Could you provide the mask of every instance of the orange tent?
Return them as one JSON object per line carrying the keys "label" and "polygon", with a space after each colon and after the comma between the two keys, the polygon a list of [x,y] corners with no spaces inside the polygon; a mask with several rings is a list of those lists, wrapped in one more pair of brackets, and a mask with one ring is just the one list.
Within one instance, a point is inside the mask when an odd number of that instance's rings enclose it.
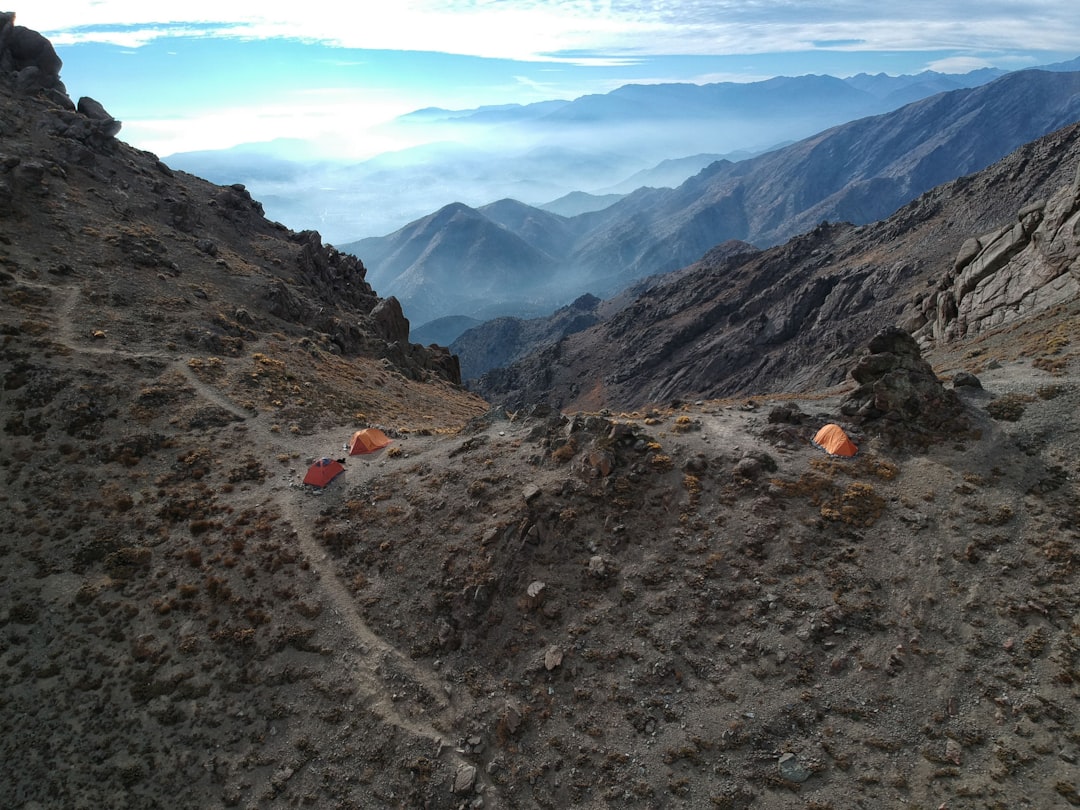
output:
{"label": "orange tent", "polygon": [[356,455],[372,453],[389,445],[393,441],[380,430],[373,428],[365,428],[354,433],[349,443],[349,455]]}
{"label": "orange tent", "polygon": [[858,452],[858,448],[850,439],[841,427],[835,424],[827,424],[819,430],[813,439],[813,443],[831,455],[837,455],[849,457],[854,455]]}
{"label": "orange tent", "polygon": [[344,466],[338,461],[327,458],[322,458],[311,465],[302,483],[313,485],[319,487],[325,487],[340,474],[344,472]]}

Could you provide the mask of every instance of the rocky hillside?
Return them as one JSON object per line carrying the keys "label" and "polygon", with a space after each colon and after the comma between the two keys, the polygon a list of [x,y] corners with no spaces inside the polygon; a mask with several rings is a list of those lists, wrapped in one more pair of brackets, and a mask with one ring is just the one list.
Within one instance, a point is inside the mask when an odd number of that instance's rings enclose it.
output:
{"label": "rocky hillside", "polygon": [[602,302],[594,296],[585,295],[545,317],[530,319],[507,317],[497,318],[466,330],[453,341],[451,349],[458,358],[465,378],[478,377],[488,369],[506,367],[538,347],[556,343],[567,335],[583,330],[599,322],[601,318],[597,311]]}
{"label": "rocky hillside", "polygon": [[[602,300],[586,294],[568,305],[541,317],[528,319],[506,316],[478,323],[464,325],[450,342],[450,351],[458,357],[463,377],[468,385],[493,369],[502,369],[554,345],[568,336],[608,319],[625,307],[630,306],[643,293],[654,288],[677,284],[686,271],[675,271],[639,280],[612,298]],[[732,240],[712,249],[709,254],[712,261],[721,261],[737,255],[745,257],[759,251],[748,243]]]}
{"label": "rocky hillside", "polygon": [[[2,110],[3,161],[0,165],[0,208],[3,212],[5,282],[14,285],[14,271],[33,269],[47,280],[64,280],[58,289],[24,293],[28,299],[56,313],[66,307],[65,322],[81,336],[100,332],[102,341],[118,341],[131,351],[208,352],[232,358],[248,357],[267,335],[278,334],[288,352],[302,351],[306,366],[355,357],[385,362],[387,370],[414,380],[460,381],[456,361],[446,350],[408,344],[409,325],[395,299],[381,299],[367,282],[361,261],[323,245],[317,232],[294,232],[264,218],[261,205],[240,186],[220,187],[171,169],[147,153],[138,152],[115,138],[121,126],[92,98],[71,102],[59,78],[60,60],[44,37],[7,23]],[[112,307],[108,323],[85,324],[79,315],[86,310],[85,298]],[[36,244],[27,234],[46,236],[53,244]]]}
{"label": "rocky hillside", "polygon": [[[842,382],[855,355],[882,324],[902,323],[928,339],[964,334],[1064,300],[1075,281],[1075,183],[1080,154],[1080,125],[1073,125],[1029,144],[983,171],[932,190],[884,221],[870,225],[828,224],[748,259],[711,253],[693,267],[640,296],[635,303],[599,325],[571,336],[508,368],[488,372],[475,385],[486,398],[512,407],[541,400],[568,408],[639,407],[645,404],[771,391],[808,391]],[[1013,265],[1003,276],[990,273],[1014,257],[1026,263]]]}
{"label": "rocky hillside", "polygon": [[[8,807],[242,808],[630,808],[1063,807],[1080,805],[1077,544],[1077,301],[936,346],[937,374],[904,330],[877,332],[861,349],[844,390],[608,414],[495,409],[449,382],[444,352],[402,344],[395,307],[366,286],[361,264],[264,218],[242,188],[211,186],[124,145],[102,105],[68,101],[48,42],[0,17],[0,479],[0,794]],[[926,295],[944,295],[971,267],[992,265],[989,238],[903,311],[933,330]],[[856,458],[828,458],[811,441],[823,423],[841,422],[860,448]],[[382,425],[394,442],[375,455],[344,457],[343,445],[359,425]],[[944,195],[907,212],[946,211],[966,233],[991,233],[971,207],[951,209]],[[1064,161],[1073,149],[1065,139],[1029,151],[1025,172],[1033,189],[1057,173],[1038,150],[1055,145]],[[345,457],[345,471],[324,489],[301,483],[311,462]],[[896,251],[947,253],[895,220]],[[1031,248],[1059,244],[1025,213]],[[1047,192],[1041,221],[1055,221],[1058,199]]]}

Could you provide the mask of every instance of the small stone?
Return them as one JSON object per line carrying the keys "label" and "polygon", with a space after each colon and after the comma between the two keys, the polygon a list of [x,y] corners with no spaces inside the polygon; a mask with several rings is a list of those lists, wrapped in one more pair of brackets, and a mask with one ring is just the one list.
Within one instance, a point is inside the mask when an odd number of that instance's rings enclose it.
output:
{"label": "small stone", "polygon": [[977,376],[969,372],[963,371],[956,373],[953,378],[953,388],[964,387],[978,389],[982,389],[982,385]]}
{"label": "small stone", "polygon": [[472,791],[475,784],[477,773],[476,767],[472,765],[460,765],[456,772],[453,785],[453,792],[459,795],[466,794]]}
{"label": "small stone", "polygon": [[544,664],[546,670],[550,671],[561,665],[563,658],[563,651],[557,646],[553,645],[546,650],[545,655]]}
{"label": "small stone", "polygon": [[541,494],[540,488],[535,485],[531,484],[525,487],[522,494],[526,503],[530,502]]}
{"label": "small stone", "polygon": [[504,711],[501,716],[501,721],[507,732],[511,734],[517,731],[521,724],[522,717],[520,712],[516,706],[512,704],[507,704]]}
{"label": "small stone", "polygon": [[762,468],[761,462],[756,458],[748,456],[741,459],[735,466],[735,473],[742,478],[753,479],[760,475]]}
{"label": "small stone", "polygon": [[789,752],[782,755],[778,762],[778,768],[781,777],[787,781],[797,783],[801,783],[807,780],[813,775],[813,771],[800,763],[795,754]]}
{"label": "small stone", "polygon": [[959,766],[962,761],[962,747],[957,741],[950,738],[947,740],[945,752],[945,759],[955,765]]}

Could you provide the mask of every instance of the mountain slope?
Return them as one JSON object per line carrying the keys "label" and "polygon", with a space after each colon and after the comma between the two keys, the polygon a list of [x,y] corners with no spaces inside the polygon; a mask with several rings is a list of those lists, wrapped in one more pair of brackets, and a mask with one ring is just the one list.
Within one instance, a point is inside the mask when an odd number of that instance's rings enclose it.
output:
{"label": "mountain slope", "polygon": [[[389,236],[360,242],[354,248],[369,256],[372,283],[399,299],[410,319],[421,325],[446,315],[459,314],[471,317],[491,317],[493,299],[518,312],[527,312],[534,297],[544,301],[559,264],[552,255],[474,209],[455,202]],[[516,219],[516,225],[541,245],[549,244],[560,228],[557,216],[529,208],[530,215]],[[492,212],[509,218],[511,205],[493,207]]]}
{"label": "mountain slope", "polygon": [[607,293],[623,280],[684,266],[721,241],[737,238],[763,246],[774,245],[827,219],[863,224],[883,218],[919,194],[943,182],[980,169],[1028,141],[1080,119],[1080,74],[1023,70],[972,90],[959,90],[916,102],[892,113],[852,122],[767,154],[733,164],[716,163],[672,192],[659,191],[630,197],[605,210],[606,224],[591,231],[574,249],[575,264],[608,281]]}
{"label": "mountain slope", "polygon": [[805,391],[842,382],[854,354],[880,326],[910,317],[910,309],[925,298],[927,288],[943,282],[963,242],[1012,220],[1024,202],[1045,198],[1074,181],[1080,156],[1080,125],[1073,125],[1025,146],[981,172],[938,187],[879,223],[860,227],[843,224],[825,225],[749,259],[708,256],[668,284],[653,288],[607,321],[563,340],[512,367],[489,372],[475,384],[483,396],[511,407],[539,400],[570,408],[635,408],[650,403],[734,395],[761,390]]}
{"label": "mountain slope", "polygon": [[461,330],[451,343],[451,350],[459,359],[464,380],[478,376],[490,369],[509,365],[533,349],[556,342],[569,334],[580,331],[599,322],[600,316],[596,310],[602,301],[594,296],[586,295],[544,317],[531,319],[508,317],[497,318]]}
{"label": "mountain slope", "polygon": [[[1022,144],[1080,118],[1080,72],[1021,71],[982,86],[937,95],[886,114],[851,122],[782,148],[738,162],[717,161],[676,188],[640,188],[607,208],[573,217],[558,226],[566,238],[532,245],[556,259],[564,271],[552,307],[588,292],[609,297],[639,278],[684,267],[721,242],[738,239],[763,246],[774,245],[823,221],[846,221],[861,224],[877,221],[933,186],[985,167]],[[436,310],[424,310],[417,320],[456,313],[448,304],[459,295],[458,284],[447,275],[447,287],[432,295]],[[530,263],[515,269],[513,253],[490,259],[509,278],[529,278],[535,271]],[[377,270],[384,260],[380,239],[349,245]],[[516,229],[525,218],[520,210],[504,223],[527,243],[534,235]],[[447,267],[468,264],[467,256],[441,252]],[[438,239],[468,249],[468,238],[439,234]],[[511,288],[491,288],[493,306]],[[417,255],[425,249],[419,242],[410,248]]]}

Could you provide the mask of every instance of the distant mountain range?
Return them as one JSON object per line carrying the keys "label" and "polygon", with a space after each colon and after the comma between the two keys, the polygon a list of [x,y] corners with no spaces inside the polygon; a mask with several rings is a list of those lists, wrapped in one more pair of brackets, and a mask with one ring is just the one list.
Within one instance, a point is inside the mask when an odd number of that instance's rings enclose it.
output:
{"label": "distant mountain range", "polygon": [[[554,333],[534,352],[503,368],[493,368],[470,385],[487,400],[512,410],[539,401],[570,410],[631,409],[651,404],[737,396],[761,390],[796,392],[822,389],[842,382],[872,334],[893,324],[939,344],[1020,318],[1030,318],[1038,308],[1051,309],[1063,299],[1075,306],[1076,264],[1080,242],[1075,225],[1080,217],[1080,122],[1026,144],[984,170],[936,187],[880,222],[859,226],[843,223],[824,224],[768,250],[745,253],[720,246],[689,267],[661,277],[590,327]],[[502,320],[469,330],[458,339],[462,348],[481,346],[515,334],[515,326]],[[544,323],[528,322],[533,334],[543,334]]]}
{"label": "distant mountain range", "polygon": [[864,224],[881,219],[929,188],[988,166],[1017,147],[1080,118],[1080,73],[1033,70],[1007,74],[988,84],[937,94],[890,112],[837,126],[790,145],[740,162],[716,161],[676,188],[641,188],[599,211],[562,216],[509,199],[478,208],[452,204],[393,233],[339,246],[363,258],[373,287],[402,301],[407,318],[418,325],[450,314],[482,319],[497,314],[529,317],[565,305],[586,292],[606,298],[643,277],[684,267],[721,242],[738,239],[762,247],[773,246],[828,219]]}
{"label": "distant mountain range", "polygon": [[964,74],[860,75],[844,79],[827,76],[784,77],[749,83],[627,85],[605,95],[467,110],[424,109],[382,126],[384,135],[401,143],[402,148],[361,162],[314,158],[311,145],[298,140],[244,145],[229,150],[173,154],[165,158],[170,165],[223,184],[242,183],[265,205],[268,215],[292,227],[318,230],[335,245],[389,233],[452,201],[478,207],[507,196],[539,207],[576,190],[591,193],[626,193],[642,185],[676,186],[703,166],[693,164],[661,181],[631,178],[664,162],[703,154],[758,153],[854,119],[886,112],[917,99],[945,91],[977,86],[999,77],[1002,71],[986,69]]}

